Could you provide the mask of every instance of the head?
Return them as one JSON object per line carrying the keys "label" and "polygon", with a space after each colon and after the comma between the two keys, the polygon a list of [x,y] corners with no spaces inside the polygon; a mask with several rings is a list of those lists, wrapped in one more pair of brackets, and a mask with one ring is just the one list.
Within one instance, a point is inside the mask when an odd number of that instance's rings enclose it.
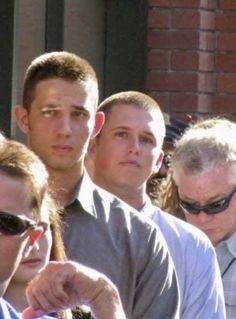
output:
{"label": "head", "polygon": [[[176,141],[180,138],[188,126],[189,124],[186,123],[166,113],[164,115],[166,127],[166,134],[164,140],[163,146],[164,156],[162,163],[162,165],[159,171],[156,175],[155,177],[161,178],[166,177],[169,170],[171,166],[171,160],[173,149],[174,151]],[[187,121],[189,122],[189,115]]]}
{"label": "head", "polygon": [[[44,199],[42,205],[42,209],[38,211],[38,218],[46,224],[47,226],[45,231],[39,239],[34,244],[29,254],[23,257],[20,263],[9,284],[6,292],[4,296],[6,300],[10,300],[11,304],[15,305],[12,294],[12,290],[14,290],[17,285],[25,286],[26,287],[31,279],[33,279],[36,274],[45,267],[50,260],[58,261],[62,261],[66,260],[66,256],[62,237],[60,217],[58,209],[53,199],[47,194]],[[17,298],[22,298],[22,296]]]}
{"label": "head", "polygon": [[89,157],[92,157],[94,172],[94,178],[95,182],[109,190],[112,186],[117,187],[131,189],[145,189],[146,181],[153,172],[159,169],[163,157],[162,148],[163,141],[165,134],[165,128],[163,116],[159,106],[155,100],[145,94],[135,91],[119,92],[111,96],[104,100],[99,106],[98,110],[105,114],[105,123],[99,135],[91,141]]}
{"label": "head", "polygon": [[28,144],[50,169],[66,169],[72,167],[82,160],[87,150],[88,141],[90,137],[99,131],[103,121],[102,114],[95,115],[98,99],[98,83],[95,72],[91,65],[85,60],[74,54],[61,51],[63,52],[56,52],[46,53],[34,59],[27,69],[25,76],[23,90],[23,105],[16,107],[15,114],[17,122],[22,131],[27,134]]}
{"label": "head", "polygon": [[23,258],[28,256],[36,240],[38,240],[45,230],[45,225],[40,218],[43,204],[46,195],[47,181],[47,173],[45,167],[41,162],[26,146],[14,141],[3,139],[0,143],[0,234],[1,238],[0,245],[1,262],[0,273],[0,293],[3,294],[7,284]]}
{"label": "head", "polygon": [[[179,208],[176,210],[175,200],[176,188],[174,183],[172,183],[171,170],[172,154],[174,150],[176,141],[181,137],[186,129],[190,125],[166,113],[164,113],[166,132],[162,149],[163,149],[164,155],[161,167],[157,173],[152,175],[148,181],[147,186],[147,193],[154,203],[161,208],[166,211],[173,213],[173,208],[178,217],[184,218],[183,214]],[[186,121],[190,122],[189,121],[191,118],[188,114]]]}
{"label": "head", "polygon": [[178,190],[179,203],[183,210],[186,220],[203,230],[209,237],[214,245],[216,245],[236,231],[236,192],[236,153],[236,143],[235,139],[236,133],[236,124],[225,119],[213,119],[202,121],[190,127],[177,143],[172,158],[172,162],[173,178]]}

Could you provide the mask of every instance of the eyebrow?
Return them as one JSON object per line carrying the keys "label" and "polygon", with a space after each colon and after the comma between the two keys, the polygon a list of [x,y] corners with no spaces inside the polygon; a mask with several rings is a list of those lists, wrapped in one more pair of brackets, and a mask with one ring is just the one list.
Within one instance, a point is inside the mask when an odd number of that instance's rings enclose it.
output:
{"label": "eyebrow", "polygon": [[[219,194],[214,196],[207,199],[207,201],[202,205],[204,206],[221,200],[228,196],[227,194]],[[190,198],[179,198],[183,201],[186,202],[193,204],[200,205],[201,207],[201,204],[195,200],[194,200]]]}
{"label": "eyebrow", "polygon": [[[43,105],[41,108],[41,109],[46,108],[50,109],[61,108],[61,106],[59,104],[55,103],[50,103]],[[75,104],[71,105],[71,107],[77,110],[84,110],[82,111],[86,110],[85,111],[87,110],[84,106],[80,105],[73,105]]]}
{"label": "eyebrow", "polygon": [[[112,131],[119,129],[126,130],[126,131],[130,131],[132,129],[126,126],[118,126],[113,128],[112,127]],[[155,138],[155,137],[151,132],[147,131],[142,131],[141,133],[149,136],[153,138]]]}

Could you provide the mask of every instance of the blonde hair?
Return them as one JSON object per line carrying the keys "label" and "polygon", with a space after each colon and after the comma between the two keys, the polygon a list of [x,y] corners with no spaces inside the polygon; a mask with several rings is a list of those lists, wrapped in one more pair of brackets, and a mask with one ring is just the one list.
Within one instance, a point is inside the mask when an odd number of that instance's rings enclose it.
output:
{"label": "blonde hair", "polygon": [[100,103],[98,107],[98,111],[100,111],[104,113],[106,117],[107,118],[108,118],[110,113],[111,113],[113,106],[121,104],[130,105],[132,105],[137,108],[145,110],[156,110],[159,116],[159,122],[157,123],[160,136],[161,140],[162,138],[162,144],[165,134],[165,123],[163,115],[159,105],[155,100],[146,94],[136,91],[124,91],[112,95],[110,96]]}
{"label": "blonde hair", "polygon": [[234,166],[236,163],[236,124],[226,119],[213,118],[211,119],[201,121],[191,126],[177,142],[172,157],[172,166],[173,170],[178,169],[179,165],[185,172],[192,175],[201,173],[209,169],[219,165],[223,165]]}

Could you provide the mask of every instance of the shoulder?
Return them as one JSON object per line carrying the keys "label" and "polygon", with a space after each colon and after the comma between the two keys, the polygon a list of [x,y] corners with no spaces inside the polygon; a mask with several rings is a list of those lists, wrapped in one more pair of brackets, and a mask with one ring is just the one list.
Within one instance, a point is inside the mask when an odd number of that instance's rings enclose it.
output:
{"label": "shoulder", "polygon": [[204,251],[208,248],[213,250],[213,247],[209,239],[201,230],[194,226],[168,213],[163,211],[156,207],[155,213],[154,213],[152,218],[154,222],[156,222],[159,226],[162,232],[171,233],[180,239],[183,245],[185,241],[188,246],[202,247]]}
{"label": "shoulder", "polygon": [[[99,208],[99,212],[96,213],[100,215],[102,210],[105,210],[106,217],[110,224],[114,223],[117,230],[120,227],[126,228],[126,229],[131,236],[132,240],[137,240],[140,246],[146,247],[146,246],[150,245],[150,242],[155,242],[162,245],[165,241],[158,225],[149,218],[132,207],[117,197],[103,189],[95,185],[94,193],[94,197],[97,208]],[[125,230],[123,228],[122,232]]]}

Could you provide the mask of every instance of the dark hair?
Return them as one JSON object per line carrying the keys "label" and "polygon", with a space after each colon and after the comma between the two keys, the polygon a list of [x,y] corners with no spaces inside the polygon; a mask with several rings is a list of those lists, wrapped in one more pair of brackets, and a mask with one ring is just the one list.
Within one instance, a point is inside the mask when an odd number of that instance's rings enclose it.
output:
{"label": "dark hair", "polygon": [[94,70],[87,60],[83,59],[77,55],[64,51],[59,52],[55,52],[47,53],[41,55],[33,60],[29,66],[26,72],[24,81],[23,92],[23,106],[29,111],[34,97],[36,85],[41,81],[50,79],[54,78],[58,78],[73,82],[77,81],[80,84],[85,86],[86,88],[89,87],[89,92],[90,96],[94,99],[95,107],[97,107],[98,99],[98,83],[95,71]]}

